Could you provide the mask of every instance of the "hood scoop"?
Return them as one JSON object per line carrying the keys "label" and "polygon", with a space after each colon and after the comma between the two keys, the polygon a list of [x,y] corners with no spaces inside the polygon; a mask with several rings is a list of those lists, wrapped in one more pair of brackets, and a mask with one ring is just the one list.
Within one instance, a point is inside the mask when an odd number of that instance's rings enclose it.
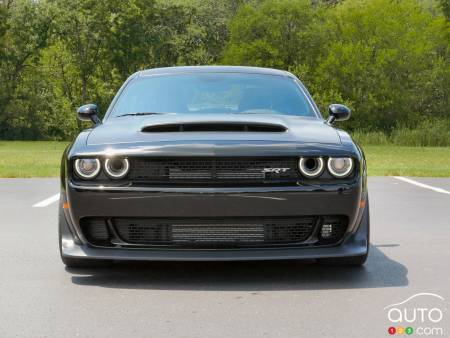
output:
{"label": "hood scoop", "polygon": [[144,127],[140,130],[145,133],[158,133],[181,132],[252,132],[275,133],[285,132],[287,128],[279,124],[259,123],[250,123],[228,122],[223,123],[219,122],[210,122],[206,123],[203,122],[199,123],[177,123],[153,125]]}

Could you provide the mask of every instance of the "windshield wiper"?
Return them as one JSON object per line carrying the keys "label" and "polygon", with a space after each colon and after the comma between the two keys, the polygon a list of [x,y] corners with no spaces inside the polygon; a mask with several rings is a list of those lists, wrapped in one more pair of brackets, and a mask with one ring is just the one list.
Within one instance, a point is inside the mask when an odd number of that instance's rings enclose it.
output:
{"label": "windshield wiper", "polygon": [[115,116],[117,117],[130,116],[137,116],[154,115],[159,115],[166,114],[168,113],[154,112],[138,112],[134,113],[128,113],[120,115]]}

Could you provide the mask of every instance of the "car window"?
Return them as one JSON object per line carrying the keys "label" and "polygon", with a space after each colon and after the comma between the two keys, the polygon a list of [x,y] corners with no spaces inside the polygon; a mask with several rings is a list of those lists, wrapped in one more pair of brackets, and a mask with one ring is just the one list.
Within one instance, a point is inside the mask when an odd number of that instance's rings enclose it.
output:
{"label": "car window", "polygon": [[257,74],[235,73],[199,73],[141,77],[131,81],[120,95],[112,111],[112,116],[150,112],[186,114],[191,113],[209,113],[281,114],[316,117],[315,113],[307,99],[294,79],[287,77]]}

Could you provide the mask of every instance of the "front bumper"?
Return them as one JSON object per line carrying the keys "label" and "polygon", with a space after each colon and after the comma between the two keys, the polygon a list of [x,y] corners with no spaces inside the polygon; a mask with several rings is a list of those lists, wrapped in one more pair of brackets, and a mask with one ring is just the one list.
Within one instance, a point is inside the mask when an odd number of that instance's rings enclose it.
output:
{"label": "front bumper", "polygon": [[[365,199],[366,191],[359,180],[351,184],[331,186],[311,186],[248,188],[118,188],[84,187],[68,182],[63,196],[71,208],[65,210],[61,228],[62,246],[62,253],[65,257],[123,260],[171,260],[175,261],[218,260],[255,260],[300,259],[352,256],[364,255],[367,251],[368,218],[364,209],[360,209],[360,201]],[[80,219],[84,217],[195,217],[232,217],[255,216],[261,217],[280,216],[302,216],[305,215],[346,215],[349,220],[348,230],[343,239],[338,245],[319,247],[297,247],[218,249],[143,248],[120,247],[108,248],[100,248],[89,245],[79,227]]]}

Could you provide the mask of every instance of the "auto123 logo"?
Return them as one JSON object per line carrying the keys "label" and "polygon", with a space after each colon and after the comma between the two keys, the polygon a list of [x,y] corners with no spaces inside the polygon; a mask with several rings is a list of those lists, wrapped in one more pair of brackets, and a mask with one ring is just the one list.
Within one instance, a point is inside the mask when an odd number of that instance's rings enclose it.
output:
{"label": "auto123 logo", "polygon": [[390,325],[387,332],[391,335],[408,335],[431,336],[445,336],[443,325],[445,300],[442,296],[432,293],[418,293],[401,302],[388,305],[384,308]]}

